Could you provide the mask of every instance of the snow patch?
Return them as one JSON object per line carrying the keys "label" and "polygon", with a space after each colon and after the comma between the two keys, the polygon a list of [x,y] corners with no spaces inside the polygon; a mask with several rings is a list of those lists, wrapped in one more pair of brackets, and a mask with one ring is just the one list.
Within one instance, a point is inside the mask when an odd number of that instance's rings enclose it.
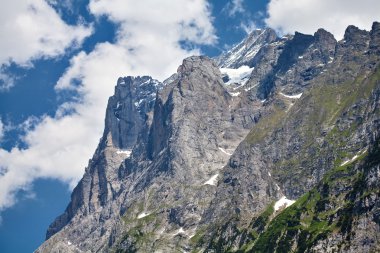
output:
{"label": "snow patch", "polygon": [[233,154],[226,151],[226,150],[220,147],[219,146],[219,150],[227,155],[231,156]]}
{"label": "snow patch", "polygon": [[67,241],[67,245],[69,245],[69,246],[73,244],[69,241]]}
{"label": "snow patch", "polygon": [[157,86],[161,83],[159,81],[154,79],[153,81],[153,85],[156,86]]}
{"label": "snow patch", "polygon": [[259,102],[263,103],[266,102],[266,99],[262,100]]}
{"label": "snow patch", "polygon": [[246,88],[244,89],[246,92],[257,86],[259,84],[255,84],[255,85],[250,86],[252,87]]}
{"label": "snow patch", "polygon": [[303,59],[304,56],[299,56],[298,59]]}
{"label": "snow patch", "polygon": [[147,84],[149,84],[152,80],[150,77],[148,80],[143,82],[143,83],[140,84],[140,86]]}
{"label": "snow patch", "polygon": [[284,96],[285,97],[295,99],[299,99],[302,95],[304,93],[300,93],[295,95],[287,95],[281,92],[280,91],[280,95]]}
{"label": "snow patch", "polygon": [[230,80],[224,84],[229,85],[233,83],[245,84],[248,80],[252,71],[255,68],[250,68],[249,66],[243,65],[237,69],[227,68],[220,68],[221,73],[226,75],[228,76]]}
{"label": "snow patch", "polygon": [[118,154],[124,154],[128,157],[131,155],[132,151],[133,150],[120,150],[120,149],[115,152]]}
{"label": "snow patch", "polygon": [[[141,103],[145,100],[143,99],[138,100],[140,101],[134,102],[135,107],[138,107],[136,108],[140,107]],[[150,94],[150,96],[154,95],[156,94]],[[156,98],[151,99],[153,100]]]}
{"label": "snow patch", "polygon": [[160,236],[162,234],[163,234],[166,229],[165,226],[163,229],[159,231]]}
{"label": "snow patch", "polygon": [[143,212],[139,214],[138,213],[137,219],[140,219],[145,217],[151,214],[148,212]]}
{"label": "snow patch", "polygon": [[216,174],[212,176],[209,180],[204,183],[204,185],[214,185],[214,187],[217,183],[217,178],[219,174]]}
{"label": "snow patch", "polygon": [[239,96],[240,94],[240,92],[230,92],[230,95],[236,97],[234,96]]}
{"label": "snow patch", "polygon": [[281,208],[286,208],[293,204],[296,201],[294,200],[290,200],[285,197],[287,196],[284,196],[278,200],[275,204],[274,207],[275,211],[277,211]]}
{"label": "snow patch", "polygon": [[363,150],[359,152],[353,157],[350,159],[343,162],[342,162],[340,166],[344,166],[345,165],[353,162],[354,161],[361,155],[368,150],[366,149]]}
{"label": "snow patch", "polygon": [[179,234],[185,234],[185,232],[183,228],[181,226],[178,231],[173,234],[173,236],[175,236]]}
{"label": "snow patch", "polygon": [[268,170],[268,174],[271,178],[271,174]]}
{"label": "snow patch", "polygon": [[247,55],[246,53],[245,58],[249,58],[255,56],[258,52],[261,47],[255,47],[253,51],[252,49]]}

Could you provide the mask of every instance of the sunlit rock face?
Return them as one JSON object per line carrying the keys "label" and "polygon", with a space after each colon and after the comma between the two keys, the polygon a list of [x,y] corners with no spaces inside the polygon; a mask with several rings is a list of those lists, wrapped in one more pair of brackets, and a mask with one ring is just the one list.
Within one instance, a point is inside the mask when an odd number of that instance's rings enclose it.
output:
{"label": "sunlit rock face", "polygon": [[192,252],[293,252],[377,252],[379,248],[379,148],[380,110],[379,23],[375,22],[370,33],[349,25],[342,41],[336,41],[330,33],[320,28],[313,36],[299,33],[279,38],[272,29],[256,30],[235,47],[215,59],[199,56],[187,57],[171,77],[161,83],[149,76],[118,78],[114,95],[109,100],[106,110],[104,133],[82,179],[74,190],[67,210],[51,224],[47,232],[47,239],[35,252]]}

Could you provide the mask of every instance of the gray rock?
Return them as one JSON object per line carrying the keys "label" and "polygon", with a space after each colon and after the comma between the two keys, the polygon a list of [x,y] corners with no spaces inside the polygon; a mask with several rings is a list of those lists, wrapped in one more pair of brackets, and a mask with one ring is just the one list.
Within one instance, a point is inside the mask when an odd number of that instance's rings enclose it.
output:
{"label": "gray rock", "polygon": [[[283,196],[294,200],[313,190],[330,199],[317,205],[321,211],[347,207],[332,199],[336,196],[343,200],[346,195],[354,203],[355,219],[349,222],[350,231],[319,239],[309,247],[311,251],[320,252],[345,251],[350,252],[378,250],[377,234],[379,230],[378,159],[366,168],[361,162],[349,173],[332,175],[333,184],[327,191],[323,179],[332,171],[367,148],[372,154],[379,136],[380,122],[380,90],[378,78],[379,58],[379,23],[374,23],[372,31],[366,32],[352,26],[347,28],[344,40],[337,42],[330,33],[320,29],[313,35],[296,34],[279,39],[271,29],[255,31],[240,44],[214,61],[206,57],[190,57],[184,60],[176,73],[162,83],[147,76],[120,78],[106,109],[105,131],[82,179],[74,190],[66,211],[52,223],[47,232],[47,240],[35,252],[187,252],[193,250],[212,252],[234,251],[242,247],[254,247],[252,236],[264,235],[275,216],[284,214],[280,210],[263,218],[263,212]],[[219,67],[238,68],[244,65],[254,67],[248,82],[229,87],[224,84]],[[351,194],[356,186],[349,180],[339,184],[340,177],[356,178],[358,170],[365,170],[364,190],[370,194]],[[295,232],[288,241],[295,250],[299,246],[300,232]],[[344,212],[335,212],[331,219],[337,221],[344,218]],[[269,245],[274,249],[280,247],[276,243]]]}

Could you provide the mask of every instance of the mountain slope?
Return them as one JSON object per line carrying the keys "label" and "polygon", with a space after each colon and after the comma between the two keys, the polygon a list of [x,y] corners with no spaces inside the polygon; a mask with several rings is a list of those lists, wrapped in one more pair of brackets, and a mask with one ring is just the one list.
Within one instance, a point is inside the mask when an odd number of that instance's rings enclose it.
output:
{"label": "mountain slope", "polygon": [[[297,34],[280,39],[269,29],[254,32],[235,48],[216,59],[216,63],[206,57],[192,57],[185,59],[175,75],[161,83],[149,77],[129,77],[119,79],[114,96],[109,99],[106,115],[104,134],[83,178],[73,192],[71,202],[65,212],[49,228],[46,242],[35,252],[216,252],[237,251],[270,252],[347,250],[368,252],[378,248],[376,233],[379,229],[378,216],[377,154],[379,127],[380,65],[380,24],[375,22],[370,33],[351,26],[347,28],[344,40],[337,42],[330,33],[320,29],[313,35]],[[362,218],[369,216],[375,217],[369,221],[371,234],[364,236]],[[232,82],[230,75],[241,72],[243,66],[246,72]],[[357,209],[357,215],[350,220],[346,214]],[[365,197],[369,208],[358,206]],[[360,183],[360,192],[352,190]],[[365,240],[372,241],[366,246],[362,245]]]}
{"label": "mountain slope", "polygon": [[[345,40],[338,44],[335,55],[335,62],[320,75],[314,79],[310,85],[311,89],[302,94],[301,98],[290,98],[278,93],[272,93],[270,108],[270,115],[262,119],[251,131],[230,159],[229,165],[224,168],[224,175],[218,186],[215,198],[203,219],[208,223],[211,218],[217,226],[208,227],[210,233],[205,233],[201,245],[206,241],[208,250],[215,249],[221,251],[238,249],[245,234],[239,231],[248,227],[252,217],[257,217],[273,203],[278,200],[278,194],[285,196],[289,199],[296,199],[312,189],[329,171],[370,146],[373,136],[379,129],[379,60],[379,53],[368,47],[371,40],[378,40],[376,33],[380,27],[375,22],[371,34],[350,26],[346,32]],[[267,183],[274,181],[276,186]],[[223,220],[228,222],[217,224]]]}

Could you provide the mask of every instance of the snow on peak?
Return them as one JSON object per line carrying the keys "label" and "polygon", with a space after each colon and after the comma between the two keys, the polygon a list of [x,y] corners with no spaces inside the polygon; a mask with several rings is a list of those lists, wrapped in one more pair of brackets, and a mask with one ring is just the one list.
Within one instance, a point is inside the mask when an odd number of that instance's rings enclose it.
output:
{"label": "snow on peak", "polygon": [[286,198],[288,197],[284,196],[278,200],[275,204],[274,207],[275,211],[277,211],[281,208],[286,208],[293,204],[296,201],[294,200],[290,200]]}
{"label": "snow on peak", "polygon": [[204,185],[214,185],[214,187],[217,183],[217,178],[219,174],[216,174],[212,176],[209,180],[204,183]]}
{"label": "snow on peak", "polygon": [[281,92],[280,91],[280,95],[281,95],[287,98],[298,99],[302,96],[303,93],[301,93],[294,95],[287,95]]}
{"label": "snow on peak", "polygon": [[122,150],[120,149],[115,152],[118,154],[123,154],[127,156],[128,157],[131,155],[132,151],[133,150]]}
{"label": "snow on peak", "polygon": [[254,68],[250,68],[249,66],[244,65],[236,69],[230,68],[220,68],[222,75],[227,75],[229,79],[229,80],[224,84],[229,85],[233,83],[245,84],[249,79],[251,73]]}

